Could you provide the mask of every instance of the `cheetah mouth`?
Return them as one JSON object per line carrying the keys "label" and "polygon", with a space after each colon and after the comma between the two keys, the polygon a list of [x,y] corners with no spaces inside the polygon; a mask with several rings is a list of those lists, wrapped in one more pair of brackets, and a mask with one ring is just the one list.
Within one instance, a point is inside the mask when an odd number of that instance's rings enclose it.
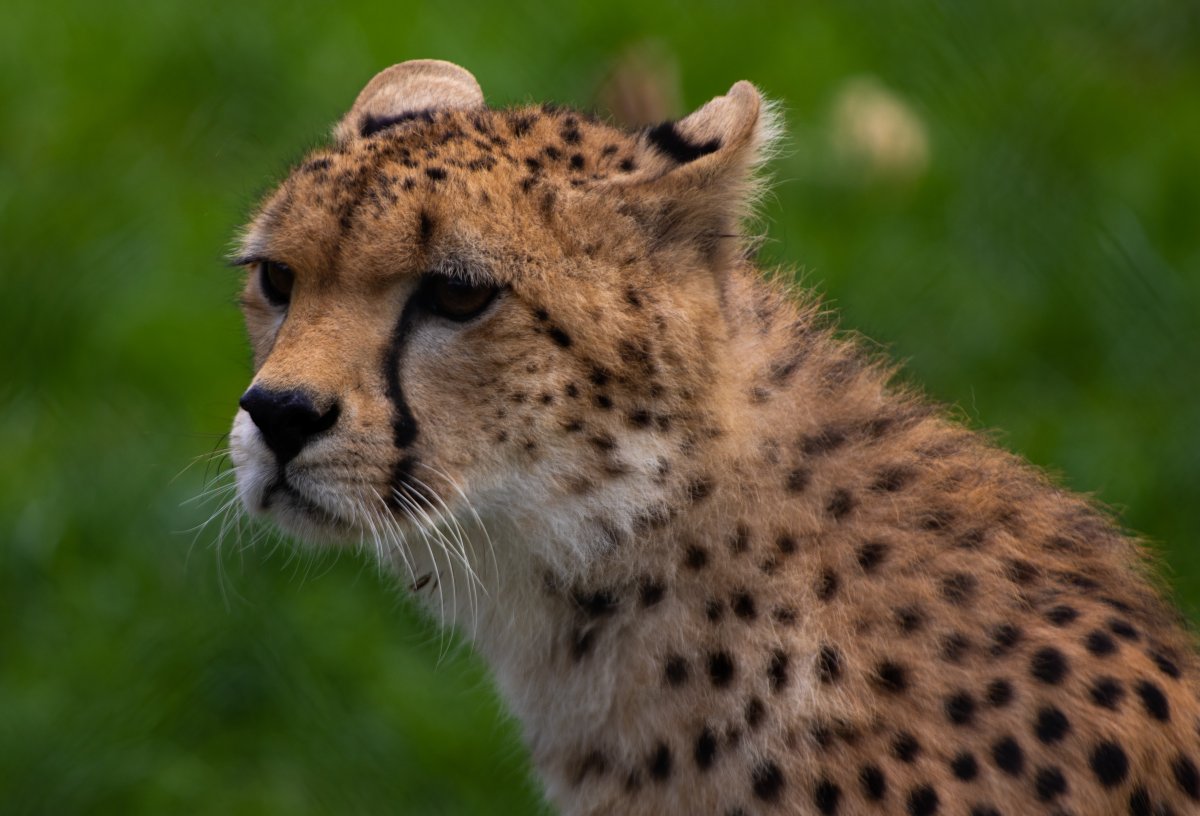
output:
{"label": "cheetah mouth", "polygon": [[264,514],[274,511],[277,515],[281,509],[301,515],[308,521],[318,523],[322,526],[338,530],[348,530],[352,525],[336,511],[296,487],[289,481],[284,473],[280,472],[262,493],[260,500],[260,509]]}

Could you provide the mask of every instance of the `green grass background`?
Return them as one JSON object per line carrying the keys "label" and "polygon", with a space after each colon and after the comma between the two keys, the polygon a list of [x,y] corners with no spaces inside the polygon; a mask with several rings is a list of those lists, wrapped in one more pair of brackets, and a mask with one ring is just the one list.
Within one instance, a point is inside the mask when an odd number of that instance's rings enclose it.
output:
{"label": "green grass background", "polygon": [[[439,814],[537,813],[540,804],[514,724],[504,719],[480,663],[460,648],[441,659],[438,638],[363,559],[294,559],[289,548],[216,552],[211,537],[184,534],[212,509],[183,503],[203,488],[203,467],[175,476],[225,431],[250,370],[234,298],[237,276],[221,264],[229,239],[256,197],[326,131],[376,70],[403,59],[435,55],[474,70],[493,104],[549,99],[587,106],[616,55],[647,39],[677,59],[689,108],[747,77],[785,104],[791,148],[776,164],[765,259],[791,265],[841,309],[845,321],[908,360],[908,375],[980,427],[1003,428],[1002,442],[1123,510],[1123,519],[1158,546],[1180,601],[1194,618],[1200,604],[1200,5],[1188,0],[771,3],[610,1],[586,5],[472,2],[311,4],[21,0],[6,7],[0,42],[0,813]],[[839,158],[829,134],[836,93],[851,76],[875,76],[925,122],[931,147],[928,171],[910,183],[886,182]]]}

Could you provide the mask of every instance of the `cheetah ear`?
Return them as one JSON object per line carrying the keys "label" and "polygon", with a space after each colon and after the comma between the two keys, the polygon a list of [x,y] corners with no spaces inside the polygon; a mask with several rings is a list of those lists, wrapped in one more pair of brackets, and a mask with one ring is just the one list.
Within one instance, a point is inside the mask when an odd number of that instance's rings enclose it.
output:
{"label": "cheetah ear", "polygon": [[391,66],[377,74],[359,94],[350,110],[335,128],[335,136],[340,144],[358,137],[365,137],[392,125],[439,110],[483,108],[485,104],[481,88],[471,73],[456,64],[438,60],[413,60]]}
{"label": "cheetah ear", "polygon": [[723,96],[717,97],[683,119],[650,127],[640,134],[633,173],[615,184],[622,186],[631,211],[661,243],[698,242],[708,255],[717,254],[719,247],[736,243],[723,239],[738,238],[739,223],[751,213],[761,186],[755,172],[767,158],[780,130],[776,112],[751,83],[740,80]]}

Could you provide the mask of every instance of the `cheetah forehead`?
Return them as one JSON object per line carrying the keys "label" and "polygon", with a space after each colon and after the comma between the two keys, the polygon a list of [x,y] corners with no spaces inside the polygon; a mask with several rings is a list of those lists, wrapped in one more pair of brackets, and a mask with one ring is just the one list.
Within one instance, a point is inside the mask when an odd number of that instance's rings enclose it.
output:
{"label": "cheetah forehead", "polygon": [[359,235],[388,236],[379,249],[393,258],[407,253],[418,257],[445,224],[479,232],[505,225],[508,233],[531,232],[555,218],[573,217],[591,222],[600,216],[639,229],[656,246],[704,239],[706,235],[733,235],[753,193],[751,176],[776,128],[762,116],[764,108],[755,88],[743,82],[684,119],[634,131],[622,130],[588,113],[550,104],[495,110],[487,108],[471,74],[446,62],[420,61],[391,67],[371,81],[336,128],[334,144],[311,152],[264,202],[247,230],[239,252],[241,258],[279,258],[281,254],[311,258],[313,266],[332,266]]}

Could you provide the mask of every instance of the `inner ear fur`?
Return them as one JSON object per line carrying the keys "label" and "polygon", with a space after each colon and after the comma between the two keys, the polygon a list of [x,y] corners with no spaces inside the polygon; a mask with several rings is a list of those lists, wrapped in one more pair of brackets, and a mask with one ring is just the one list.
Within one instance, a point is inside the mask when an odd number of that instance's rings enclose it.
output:
{"label": "inner ear fur", "polygon": [[644,129],[637,146],[637,172],[614,183],[629,205],[628,210],[659,243],[693,243],[710,255],[722,246],[737,245],[741,222],[750,216],[762,185],[756,172],[768,157],[779,130],[777,114],[750,82],[739,81],[723,96],[717,97],[683,119]]}
{"label": "inner ear fur", "polygon": [[460,66],[442,60],[413,60],[394,65],[378,73],[359,94],[350,110],[335,127],[335,136],[339,143],[367,136],[387,127],[441,110],[485,108],[482,90],[472,74]]}

